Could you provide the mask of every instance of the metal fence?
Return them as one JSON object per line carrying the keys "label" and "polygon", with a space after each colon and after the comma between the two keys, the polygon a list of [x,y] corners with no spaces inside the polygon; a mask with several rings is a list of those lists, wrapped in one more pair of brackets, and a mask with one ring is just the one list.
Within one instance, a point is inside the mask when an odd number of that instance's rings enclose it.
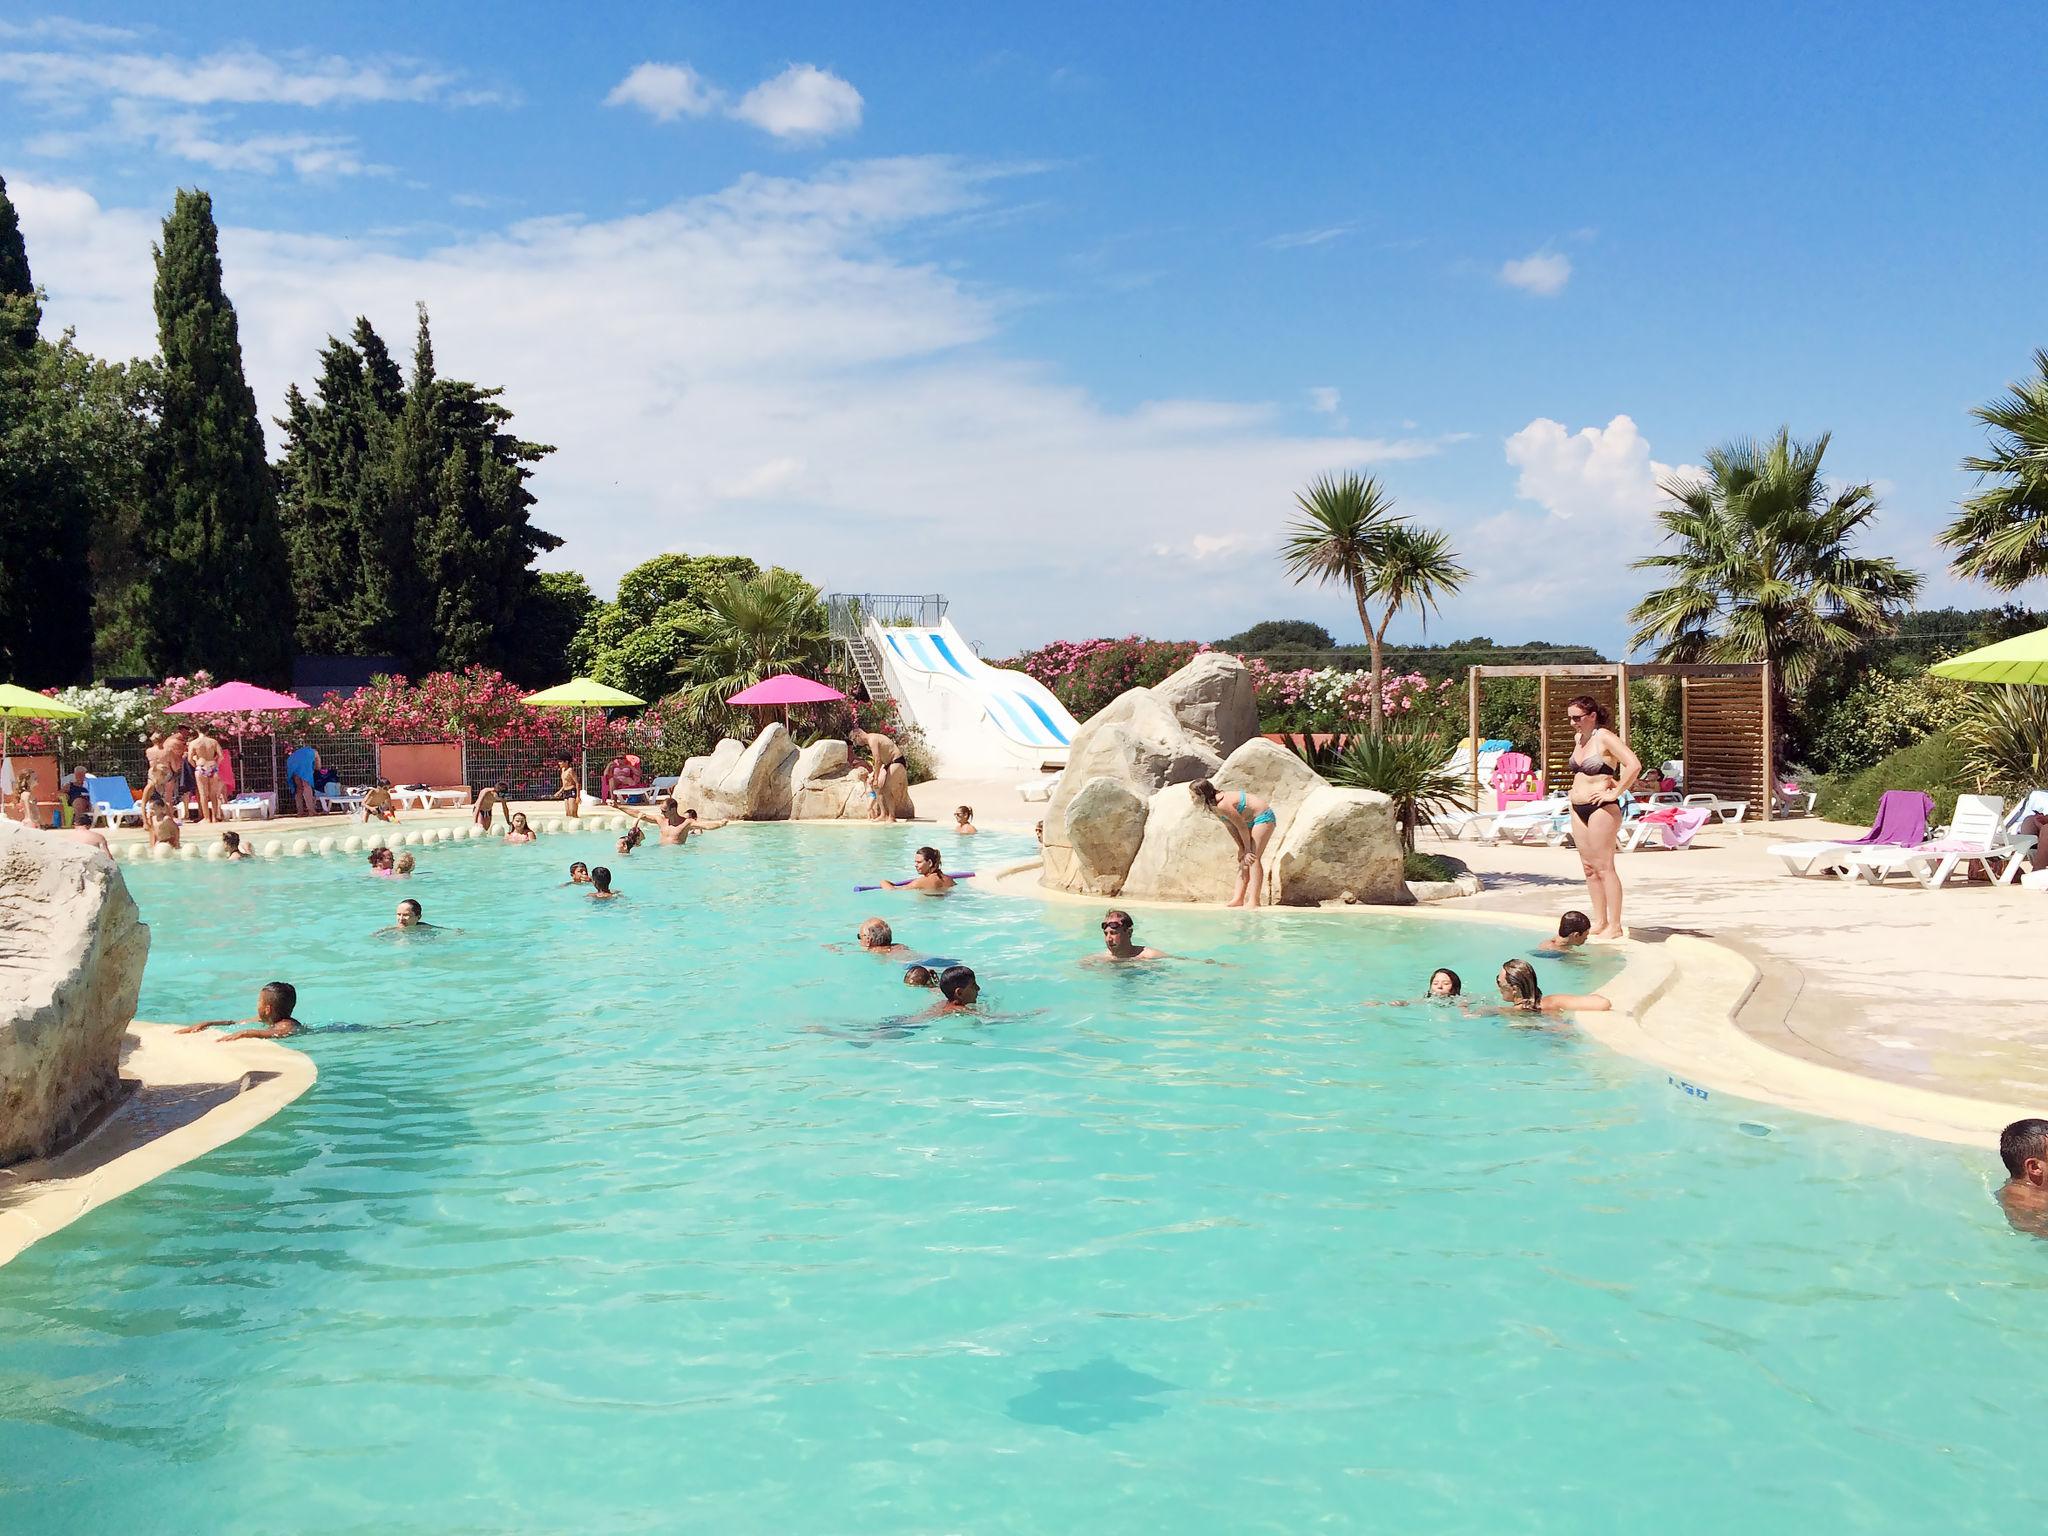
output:
{"label": "metal fence", "polygon": [[902,625],[936,627],[946,614],[948,605],[946,598],[938,594],[840,594],[827,595],[829,628],[833,639],[843,644],[860,634],[870,617],[885,626]]}

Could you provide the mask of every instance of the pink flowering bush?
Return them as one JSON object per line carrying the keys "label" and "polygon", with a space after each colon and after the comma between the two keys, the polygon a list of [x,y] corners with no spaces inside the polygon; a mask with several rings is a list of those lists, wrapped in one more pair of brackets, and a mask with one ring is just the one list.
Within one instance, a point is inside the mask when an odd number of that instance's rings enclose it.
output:
{"label": "pink flowering bush", "polygon": [[524,703],[524,690],[497,672],[479,665],[461,671],[432,673],[415,683],[402,676],[379,676],[351,697],[333,700],[302,717],[308,729],[338,735],[356,735],[387,743],[470,742],[485,748],[529,748],[547,755],[566,755],[580,748],[579,716],[588,715],[588,743],[592,753],[618,750],[628,745],[628,728],[624,721],[604,718],[601,711],[535,707]]}
{"label": "pink flowering bush", "polygon": [[1130,688],[1154,686],[1210,646],[1192,641],[1153,641],[1133,635],[1122,638],[1053,643],[998,665],[1026,672],[1050,689],[1077,719],[1084,721]]}

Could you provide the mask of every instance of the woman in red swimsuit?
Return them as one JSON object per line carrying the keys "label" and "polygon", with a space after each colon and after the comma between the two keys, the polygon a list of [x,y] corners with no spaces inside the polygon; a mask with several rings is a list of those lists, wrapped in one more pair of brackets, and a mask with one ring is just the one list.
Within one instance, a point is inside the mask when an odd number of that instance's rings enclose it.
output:
{"label": "woman in red swimsuit", "polygon": [[1586,879],[1592,939],[1618,939],[1624,936],[1622,919],[1623,891],[1615,867],[1616,842],[1623,818],[1619,799],[1633,787],[1643,769],[1640,761],[1608,726],[1606,710],[1589,695],[1570,699],[1566,714],[1576,733],[1576,751],[1568,766],[1573,775],[1569,798],[1571,805],[1571,830]]}

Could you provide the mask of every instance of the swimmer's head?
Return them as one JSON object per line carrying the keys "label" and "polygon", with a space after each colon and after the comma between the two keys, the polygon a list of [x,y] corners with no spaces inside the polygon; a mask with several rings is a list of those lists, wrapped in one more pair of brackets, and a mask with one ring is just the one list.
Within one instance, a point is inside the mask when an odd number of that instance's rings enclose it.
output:
{"label": "swimmer's head", "polygon": [[233,831],[223,831],[222,836],[222,844],[230,854],[240,850],[240,839],[239,834]]}
{"label": "swimmer's head", "polygon": [[947,1002],[965,1006],[972,1005],[978,998],[978,982],[972,969],[963,965],[954,965],[946,968],[939,977],[938,987]]}
{"label": "swimmer's head", "polygon": [[274,980],[260,988],[257,1015],[259,1021],[269,1023],[293,1017],[296,1007],[296,989],[292,984]]}
{"label": "swimmer's head", "polygon": [[402,928],[409,928],[417,925],[422,921],[423,910],[421,904],[417,900],[408,898],[397,903],[395,915],[397,925]]}
{"label": "swimmer's head", "polygon": [[590,873],[587,864],[581,861],[575,861],[569,867],[569,883],[589,883]]}
{"label": "swimmer's head", "polygon": [[389,848],[372,848],[367,855],[367,862],[372,869],[382,870],[391,868],[395,858]]}
{"label": "swimmer's head", "polygon": [[1577,910],[1568,910],[1561,915],[1558,930],[1558,938],[1566,940],[1582,939],[1590,933],[1591,925],[1589,916]]}
{"label": "swimmer's head", "polygon": [[937,985],[937,978],[933,971],[927,966],[919,964],[907,967],[904,973],[904,984],[920,987],[931,987]]}
{"label": "swimmer's head", "polygon": [[963,824],[971,822],[973,815],[972,807],[964,804],[956,807],[955,813],[956,823]]}
{"label": "swimmer's head", "polygon": [[941,855],[936,848],[928,846],[917,848],[915,858],[915,866],[919,875],[943,873],[941,866]]}
{"label": "swimmer's head", "polygon": [[523,833],[530,833],[531,829],[526,813],[514,813],[512,820],[512,826],[514,830]]}
{"label": "swimmer's head", "polygon": [[1457,972],[1447,968],[1438,968],[1429,976],[1428,995],[1434,998],[1455,997],[1462,994],[1462,982]]}
{"label": "swimmer's head", "polygon": [[1105,945],[1113,950],[1121,943],[1132,942],[1130,937],[1134,929],[1134,921],[1130,914],[1120,909],[1112,909],[1104,914],[1100,924]]}
{"label": "swimmer's head", "polygon": [[609,892],[611,887],[612,873],[606,866],[596,866],[590,872],[590,882],[596,892]]}
{"label": "swimmer's head", "polygon": [[693,823],[699,819],[699,814],[695,808],[687,808],[682,813],[682,817],[684,821]]}
{"label": "swimmer's head", "polygon": [[1042,846],[1044,837],[1044,820],[1040,820],[1035,823],[1034,834],[1037,842]]}
{"label": "swimmer's head", "polygon": [[1503,999],[1516,1007],[1532,1009],[1541,1007],[1542,995],[1534,967],[1526,960],[1516,957],[1504,962],[1497,977],[1497,986]]}
{"label": "swimmer's head", "polygon": [[890,925],[881,917],[871,917],[861,924],[858,931],[859,940],[865,947],[884,947],[893,943],[893,933]]}
{"label": "swimmer's head", "polygon": [[394,873],[401,875],[409,875],[415,869],[415,857],[409,852],[398,854],[394,864]]}
{"label": "swimmer's head", "polygon": [[2013,1179],[2036,1185],[2048,1185],[2048,1119],[2029,1118],[2014,1122],[2005,1127],[2000,1137],[2000,1154],[2005,1167]]}

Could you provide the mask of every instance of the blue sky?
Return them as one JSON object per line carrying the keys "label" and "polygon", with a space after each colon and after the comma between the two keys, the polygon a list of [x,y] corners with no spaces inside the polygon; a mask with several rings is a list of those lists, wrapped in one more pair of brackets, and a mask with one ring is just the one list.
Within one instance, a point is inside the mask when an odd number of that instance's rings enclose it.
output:
{"label": "blue sky", "polygon": [[402,348],[416,298],[432,307],[443,368],[504,386],[524,430],[561,448],[540,476],[541,518],[600,589],[658,550],[737,551],[795,566],[829,589],[944,590],[963,629],[987,650],[1106,631],[1214,638],[1261,617],[1304,615],[1356,632],[1342,595],[1290,587],[1271,556],[1296,488],[1322,470],[1371,469],[1414,515],[1450,529],[1476,576],[1431,632],[1620,643],[1662,475],[1733,434],[1834,431],[1833,472],[1880,485],[1879,546],[1922,567],[1934,602],[1991,600],[1944,577],[1930,536],[1970,484],[1956,464],[1981,441],[1967,411],[2023,372],[2044,324],[2040,66],[2001,8],[1460,6],[666,7],[321,7],[101,6],[75,18],[16,7],[0,15],[0,155],[54,319],[109,354],[150,349],[148,242],[177,185],[213,192],[252,379],[269,414],[327,335],[365,311]]}

